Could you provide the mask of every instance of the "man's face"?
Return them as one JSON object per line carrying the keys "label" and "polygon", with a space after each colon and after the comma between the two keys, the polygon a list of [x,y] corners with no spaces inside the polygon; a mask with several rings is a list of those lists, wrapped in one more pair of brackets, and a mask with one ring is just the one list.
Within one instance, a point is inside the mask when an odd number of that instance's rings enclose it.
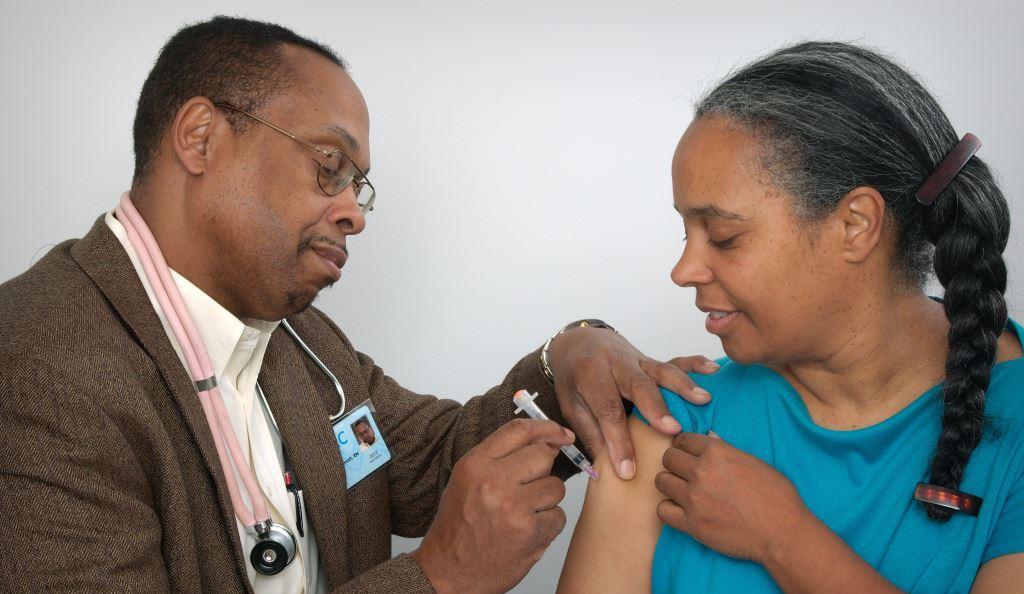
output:
{"label": "man's face", "polygon": [[372,445],[375,441],[375,435],[368,422],[362,421],[355,425],[355,431],[358,441],[367,445]]}
{"label": "man's face", "polygon": [[[252,126],[232,144],[226,139],[222,158],[212,160],[199,224],[212,243],[209,247],[217,293],[225,296],[227,307],[243,318],[277,320],[308,307],[321,289],[337,281],[348,254],[347,237],[361,232],[366,224],[351,184],[336,196],[327,196],[318,185],[317,174],[323,155],[262,124],[250,120]],[[255,114],[325,151],[340,150],[350,156],[364,173],[369,170],[368,113],[360,91],[342,69],[313,51],[286,45],[283,50],[296,79]]]}

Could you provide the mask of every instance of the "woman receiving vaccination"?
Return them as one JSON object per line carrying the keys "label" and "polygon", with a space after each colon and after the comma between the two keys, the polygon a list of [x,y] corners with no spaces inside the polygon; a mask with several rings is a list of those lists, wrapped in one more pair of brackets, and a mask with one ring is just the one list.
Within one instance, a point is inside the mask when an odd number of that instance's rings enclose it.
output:
{"label": "woman receiving vaccination", "polygon": [[[655,432],[639,417],[631,419],[639,469],[633,481],[616,480],[604,455],[595,462],[603,480],[591,482],[559,586],[559,592],[1010,592],[1024,589],[1024,369],[1020,325],[1007,317],[1005,249],[1009,234],[1008,206],[988,167],[976,155],[978,138],[958,134],[932,96],[903,68],[875,52],[848,44],[817,42],[786,47],[737,71],[698,102],[693,120],[677,146],[672,165],[675,210],[681,215],[686,237],[684,252],[670,275],[677,285],[696,288],[696,306],[707,314],[707,330],[720,338],[727,357],[715,375],[694,377],[713,397],[703,408],[666,393],[666,404],[685,432],[673,439]],[[942,299],[931,299],[924,289],[933,272],[944,289]]]}

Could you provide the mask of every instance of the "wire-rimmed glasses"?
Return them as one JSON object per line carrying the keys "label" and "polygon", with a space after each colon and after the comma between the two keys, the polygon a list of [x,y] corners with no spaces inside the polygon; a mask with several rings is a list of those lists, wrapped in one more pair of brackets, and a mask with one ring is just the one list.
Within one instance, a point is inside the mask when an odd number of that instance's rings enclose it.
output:
{"label": "wire-rimmed glasses", "polygon": [[334,196],[340,193],[350,184],[354,184],[353,188],[357,202],[364,214],[372,211],[375,198],[375,189],[362,171],[347,154],[340,150],[325,150],[309,142],[302,140],[295,135],[247,111],[226,103],[219,102],[213,104],[219,108],[228,109],[242,114],[264,125],[321,154],[323,158],[318,169],[317,182],[322,191],[329,196]]}

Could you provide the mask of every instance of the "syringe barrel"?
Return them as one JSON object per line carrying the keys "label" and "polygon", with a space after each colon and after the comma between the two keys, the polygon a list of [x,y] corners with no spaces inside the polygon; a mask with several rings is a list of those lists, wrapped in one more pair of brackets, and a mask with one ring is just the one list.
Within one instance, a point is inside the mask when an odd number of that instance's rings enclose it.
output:
{"label": "syringe barrel", "polygon": [[561,446],[561,450],[573,463],[578,465],[581,461],[585,460],[585,457],[579,449],[570,443],[569,445]]}

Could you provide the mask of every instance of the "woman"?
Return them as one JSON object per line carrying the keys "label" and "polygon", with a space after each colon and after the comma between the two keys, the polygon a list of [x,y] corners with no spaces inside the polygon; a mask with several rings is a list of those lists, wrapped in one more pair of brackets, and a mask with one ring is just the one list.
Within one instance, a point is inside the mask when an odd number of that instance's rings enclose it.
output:
{"label": "woman", "polygon": [[[675,208],[682,216],[687,244],[671,275],[679,286],[696,288],[696,306],[708,313],[707,330],[719,336],[728,357],[716,375],[694,379],[714,395],[707,407],[695,407],[666,392],[666,403],[685,431],[672,442],[635,417],[630,422],[637,449],[638,476],[629,482],[615,480],[604,455],[596,463],[604,478],[590,484],[559,586],[559,592],[901,591],[1005,592],[1024,588],[1024,373],[1020,326],[1006,318],[1004,250],[1010,229],[1007,202],[968,139],[962,143],[932,96],[902,68],[874,52],[840,43],[805,43],[780,50],[736,72],[703,98],[676,151],[672,166]],[[930,299],[923,290],[932,268],[946,291],[942,302]]]}

